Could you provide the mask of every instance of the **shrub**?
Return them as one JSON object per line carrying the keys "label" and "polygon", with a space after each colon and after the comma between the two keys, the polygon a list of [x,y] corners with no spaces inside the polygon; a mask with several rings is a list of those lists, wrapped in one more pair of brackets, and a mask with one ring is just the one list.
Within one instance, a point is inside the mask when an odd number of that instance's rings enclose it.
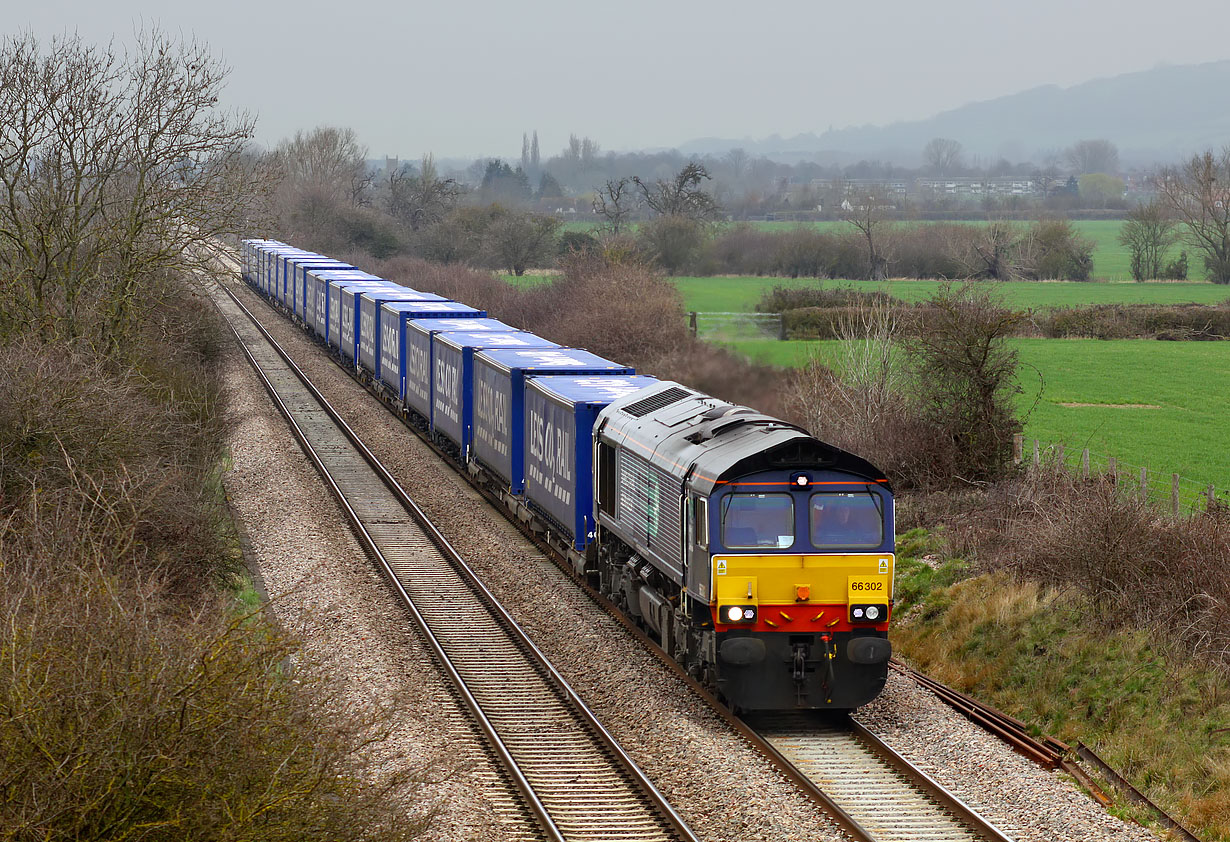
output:
{"label": "shrub", "polygon": [[864,307],[876,305],[902,306],[903,302],[883,292],[857,290],[852,286],[832,288],[814,287],[777,287],[765,292],[756,307],[756,312],[782,312],[804,308]]}
{"label": "shrub", "polygon": [[582,347],[607,358],[639,367],[692,341],[684,317],[682,299],[677,289],[652,268],[642,263],[628,262],[612,264],[594,256],[576,255],[563,261],[563,274],[549,285],[523,291],[523,303],[527,329],[566,346]]}
{"label": "shrub", "polygon": [[575,252],[580,253],[596,253],[600,248],[599,240],[590,234],[578,231],[565,231],[559,238],[556,252],[558,257],[565,257]]}
{"label": "shrub", "polygon": [[1092,255],[1095,245],[1093,241],[1079,235],[1068,219],[1049,219],[1036,221],[1030,228],[1029,241],[1026,246],[1027,253],[1022,262],[1028,277],[1039,279],[1060,279],[1078,281],[1088,281],[1092,271]]}
{"label": "shrub", "polygon": [[[375,775],[364,746],[382,737],[385,710],[339,714],[342,687],[298,654],[288,639],[256,617],[235,616],[221,599],[207,598],[187,613],[149,580],[106,573],[111,547],[96,524],[115,515],[79,501],[44,499],[27,505],[0,529],[5,569],[0,606],[6,619],[0,634],[0,745],[6,764],[0,783],[0,836],[6,839],[293,840],[390,840],[416,837],[427,824],[428,812],[414,803],[412,775]],[[297,656],[293,682],[282,672],[290,656]]]}
{"label": "shrub", "polygon": [[1224,621],[1230,606],[1230,520],[1218,509],[1181,518],[1160,517],[1149,504],[1107,475],[1084,479],[1061,468],[1042,469],[1007,487],[983,517],[983,534],[991,540],[979,554],[985,564],[1009,568],[1045,584],[1076,589],[1088,596],[1115,624],[1166,630],[1155,638],[1171,641],[1184,657],[1195,654],[1230,666],[1230,627]]}
{"label": "shrub", "polygon": [[705,238],[703,223],[685,216],[669,215],[655,218],[641,225],[638,230],[637,236],[645,252],[653,257],[660,267],[669,274],[679,274],[696,257]]}
{"label": "shrub", "polygon": [[33,496],[72,492],[115,511],[116,528],[132,529],[133,541],[115,539],[111,564],[161,576],[172,590],[186,597],[196,594],[213,578],[227,571],[219,569],[219,523],[223,515],[215,495],[215,471],[222,452],[225,425],[220,409],[220,384],[214,364],[221,340],[213,307],[196,300],[183,287],[151,282],[146,289],[153,299],[168,302],[153,307],[131,343],[122,349],[126,359],[102,355],[82,343],[46,343],[27,334],[0,346],[0,424],[0,516]]}

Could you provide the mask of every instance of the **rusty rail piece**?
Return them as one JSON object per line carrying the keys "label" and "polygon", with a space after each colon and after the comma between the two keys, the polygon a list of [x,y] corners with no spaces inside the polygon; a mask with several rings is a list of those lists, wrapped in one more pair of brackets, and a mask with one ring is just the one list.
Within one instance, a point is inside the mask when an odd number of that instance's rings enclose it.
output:
{"label": "rusty rail piece", "polygon": [[1074,778],[1103,807],[1112,806],[1112,800],[1097,783],[1072,759],[1076,753],[1070,746],[1055,738],[1047,736],[1039,740],[1028,733],[1026,724],[1020,720],[934,679],[893,658],[890,662],[890,667],[933,693],[971,721],[1008,743],[1014,750],[1045,768],[1061,770]]}
{"label": "rusty rail piece", "polygon": [[930,691],[964,716],[1002,739],[1023,755],[1048,769],[1061,768],[1065,756],[1072,752],[1071,747],[1051,737],[1045,737],[1040,740],[1029,734],[1025,723],[915,670],[894,658],[890,662],[890,667]]}
{"label": "rusty rail piece", "polygon": [[1151,811],[1159,823],[1187,842],[1201,842],[1201,840],[1175,819],[1170,816],[1110,766],[1091,749],[1078,741],[1075,751],[1081,758],[1095,767],[1104,778],[1130,801],[1143,805]]}
{"label": "rusty rail piece", "polygon": [[919,672],[893,658],[890,664],[892,668],[929,690],[960,713],[1007,742],[1020,753],[1047,768],[1060,770],[1072,776],[1105,808],[1114,802],[1074,759],[1079,757],[1095,769],[1100,776],[1130,801],[1143,805],[1153,813],[1159,823],[1187,842],[1201,842],[1196,836],[1142,793],[1087,746],[1079,741],[1074,748],[1052,737],[1037,739],[1028,733],[1023,722]]}

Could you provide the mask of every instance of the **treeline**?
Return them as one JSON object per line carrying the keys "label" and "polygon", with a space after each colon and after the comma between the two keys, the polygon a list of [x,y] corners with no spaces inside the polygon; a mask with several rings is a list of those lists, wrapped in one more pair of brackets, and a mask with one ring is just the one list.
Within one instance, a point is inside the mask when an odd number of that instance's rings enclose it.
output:
{"label": "treeline", "polygon": [[44,45],[27,35],[0,41],[0,113],[25,117],[0,121],[0,522],[0,839],[295,840],[410,839],[424,829],[403,776],[375,777],[365,747],[382,734],[381,716],[344,712],[338,686],[280,630],[238,599],[242,568],[221,485],[227,427],[221,356],[226,340],[213,309],[194,287],[219,236],[242,234],[256,215],[268,172],[245,154],[252,123],[217,110],[225,70],[203,46],[152,31],[127,53],[64,36]]}
{"label": "treeline", "polygon": [[[1011,335],[1025,337],[1117,339],[1144,338],[1167,340],[1222,340],[1230,338],[1230,299],[1220,305],[1182,304],[1178,305],[1118,304],[1047,308],[1020,312]],[[868,292],[848,287],[828,289],[777,287],[763,294],[755,309],[760,312],[781,314],[785,338],[802,340],[862,338],[862,328],[879,310],[889,314],[901,335],[918,335],[928,331],[936,313],[930,301],[910,303],[878,291]]]}

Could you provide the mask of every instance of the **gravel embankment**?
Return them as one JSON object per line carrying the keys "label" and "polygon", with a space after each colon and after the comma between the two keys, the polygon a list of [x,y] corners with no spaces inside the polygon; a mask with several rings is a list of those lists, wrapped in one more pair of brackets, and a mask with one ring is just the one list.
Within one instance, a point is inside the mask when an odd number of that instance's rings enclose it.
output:
{"label": "gravel embankment", "polygon": [[[718,840],[813,840],[840,837],[827,818],[766,762],[762,760],[685,686],[613,620],[591,603],[572,583],[385,409],[349,378],[300,332],[237,281],[233,286],[334,405],[485,580],[494,593],[702,838]],[[905,679],[892,674],[887,692],[862,715],[901,752],[936,776],[969,804],[1020,841],[1154,839],[1151,835],[1111,817],[1059,775],[1037,769]],[[422,656],[390,643],[408,661]]]}
{"label": "gravel embankment", "polygon": [[396,706],[398,724],[388,741],[375,748],[377,770],[423,770],[427,781],[406,795],[408,810],[439,810],[426,838],[456,840],[529,839],[508,794],[421,641],[348,528],[345,517],[237,347],[227,345],[225,368],[232,429],[228,443],[233,466],[223,479],[229,501],[244,540],[245,554],[271,597],[275,619],[301,641],[304,652],[344,680],[349,705],[361,709],[373,705]]}

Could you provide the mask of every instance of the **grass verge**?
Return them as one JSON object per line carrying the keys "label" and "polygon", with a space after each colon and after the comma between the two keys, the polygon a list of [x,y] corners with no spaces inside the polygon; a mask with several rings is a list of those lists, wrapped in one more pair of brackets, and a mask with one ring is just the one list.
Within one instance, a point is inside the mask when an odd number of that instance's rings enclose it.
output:
{"label": "grass verge", "polygon": [[[1230,682],[1225,674],[1189,660],[1146,631],[1115,627],[1073,593],[1050,590],[997,573],[965,578],[965,563],[953,559],[937,562],[937,536],[916,529],[899,538],[894,643],[897,652],[920,669],[1028,722],[1035,729],[1074,744],[1078,739],[1091,746],[1153,800],[1205,839],[1230,842]],[[1119,813],[1144,820],[1132,807],[1120,806]]]}

